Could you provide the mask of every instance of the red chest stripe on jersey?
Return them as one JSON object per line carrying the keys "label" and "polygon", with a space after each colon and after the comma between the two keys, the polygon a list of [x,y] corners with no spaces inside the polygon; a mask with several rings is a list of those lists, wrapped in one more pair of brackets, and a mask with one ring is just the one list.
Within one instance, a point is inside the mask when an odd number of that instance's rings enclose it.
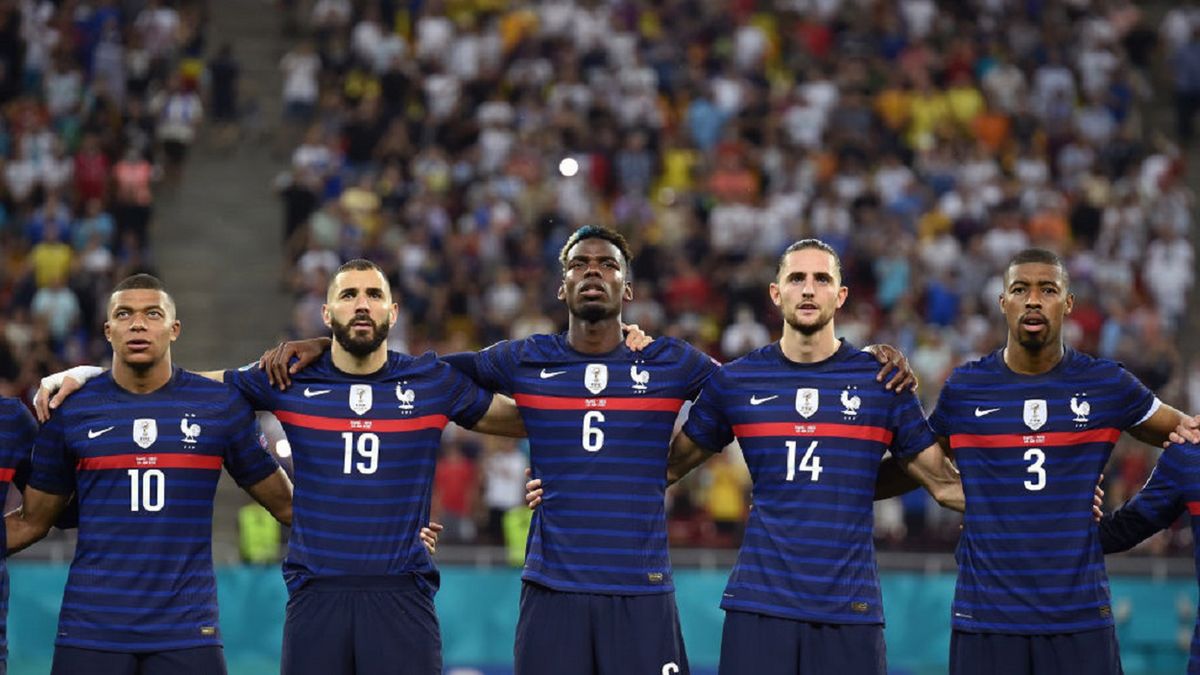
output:
{"label": "red chest stripe on jersey", "polygon": [[275,415],[280,422],[315,430],[344,432],[349,431],[367,431],[388,433],[395,432],[405,432],[429,429],[442,429],[450,422],[446,415],[428,415],[404,419],[357,419],[322,417],[286,411],[275,411]]}
{"label": "red chest stripe on jersey", "polygon": [[15,470],[10,468],[0,469],[0,482],[11,482],[15,475]]}
{"label": "red chest stripe on jersey", "polygon": [[999,448],[1023,447],[1032,445],[1056,447],[1102,442],[1115,443],[1121,434],[1120,430],[1112,428],[1095,429],[1071,432],[1047,432],[1043,433],[982,435],[966,434],[951,434],[950,439],[952,448],[970,447]]}
{"label": "red chest stripe on jersey", "polygon": [[514,399],[520,407],[548,410],[603,410],[630,411],[660,411],[677,413],[683,405],[683,399],[669,398],[623,397],[561,397],[526,394],[515,394]]}
{"label": "red chest stripe on jersey", "polygon": [[785,422],[783,423],[750,423],[733,426],[733,432],[738,438],[812,436],[831,437],[873,441],[891,445],[893,434],[890,430],[874,426],[827,423],[805,423]]}
{"label": "red chest stripe on jersey", "polygon": [[1194,516],[1196,515],[1200,515],[1200,502],[1192,501],[1187,503],[1187,507],[1190,514]]}
{"label": "red chest stripe on jersey", "polygon": [[192,454],[161,454],[148,453],[144,454],[129,454],[81,458],[76,465],[79,470],[98,470],[156,468],[176,468],[218,470],[222,468],[223,458],[219,456]]}

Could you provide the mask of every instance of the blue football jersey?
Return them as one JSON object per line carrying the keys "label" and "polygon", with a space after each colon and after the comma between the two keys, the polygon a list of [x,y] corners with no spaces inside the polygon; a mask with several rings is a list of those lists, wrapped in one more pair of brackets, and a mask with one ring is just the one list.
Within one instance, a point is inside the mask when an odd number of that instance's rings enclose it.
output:
{"label": "blue football jersey", "polygon": [[581,354],[570,347],[564,333],[501,342],[477,354],[475,368],[483,386],[514,396],[528,433],[533,474],[544,481],[544,500],[534,514],[528,540],[524,579],[556,590],[608,594],[649,594],[673,591],[665,515],[666,464],[675,421],[684,401],[693,399],[716,367],[711,358],[680,340],[661,337],[640,353],[623,346],[603,355]]}
{"label": "blue football jersey", "polygon": [[[27,462],[37,429],[37,425],[31,414],[19,400],[10,398],[1,398],[0,403],[0,506],[4,503],[9,484],[12,480],[19,464]],[[0,549],[0,662],[5,661],[7,654],[6,625],[9,591],[9,583],[6,565],[6,552]],[[0,534],[5,534],[5,527],[0,523]]]}
{"label": "blue football jersey", "polygon": [[1113,626],[1109,589],[1096,525],[1091,510],[1095,485],[1121,432],[1147,419],[1158,404],[1153,394],[1120,365],[1068,349],[1060,363],[1047,373],[1035,376],[1014,374],[1003,361],[1002,350],[957,368],[945,384],[930,422],[936,434],[948,438],[962,476],[967,506],[957,554],[959,571],[951,621],[955,629],[970,632],[1029,634],[1067,633]]}
{"label": "blue football jersey", "polygon": [[[1119,543],[1119,550],[1125,550],[1155,531],[1167,528],[1185,512],[1190,513],[1194,552],[1197,563],[1198,582],[1200,579],[1200,444],[1171,444],[1162,454],[1146,485],[1124,506],[1101,523],[1101,535],[1105,542],[1105,551],[1114,542]],[[1200,674],[1200,615],[1198,615],[1192,641],[1188,670],[1189,675]],[[1135,525],[1128,528],[1112,527],[1132,515]],[[1121,541],[1123,535],[1130,532],[1134,533],[1134,538]]]}
{"label": "blue football jersey", "polygon": [[487,411],[493,396],[429,352],[419,357],[390,352],[385,367],[370,375],[351,375],[336,369],[328,352],[319,360],[292,377],[292,387],[282,392],[270,385],[265,372],[256,367],[227,372],[226,377],[257,409],[273,412],[286,432],[292,452],[294,477],[293,522],[283,574],[290,590],[296,591],[310,578],[323,576],[416,574],[430,593],[436,591],[439,579],[435,565],[419,539],[419,531],[429,520],[432,483],[443,429],[451,420],[470,429]]}
{"label": "blue football jersey", "polygon": [[78,542],[64,594],[57,638],[58,645],[119,652],[159,651],[220,644],[216,590],[211,551],[213,500],[222,465],[243,488],[269,477],[279,467],[265,449],[251,409],[233,389],[177,368],[168,384],[154,392],[138,396],[119,387],[108,372],[89,382],[68,400],[41,429],[35,441],[29,487],[60,495],[76,493],[80,516]]}
{"label": "blue football jersey", "polygon": [[831,624],[878,624],[884,621],[872,533],[875,484],[881,459],[888,450],[898,457],[913,457],[936,442],[914,393],[892,393],[875,379],[880,366],[875,358],[843,341],[836,354],[818,363],[802,364],[788,360],[776,342],[723,366],[704,389],[682,431],[698,445],[717,452],[737,437],[753,481],[753,502],[742,546],[720,605],[725,609]]}

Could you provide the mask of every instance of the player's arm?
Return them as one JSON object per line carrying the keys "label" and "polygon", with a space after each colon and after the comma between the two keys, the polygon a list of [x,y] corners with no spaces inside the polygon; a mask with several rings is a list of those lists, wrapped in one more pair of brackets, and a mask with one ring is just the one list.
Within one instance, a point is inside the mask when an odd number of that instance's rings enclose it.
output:
{"label": "player's arm", "polygon": [[928,491],[941,506],[960,512],[965,511],[965,497],[960,475],[947,456],[940,440],[910,458],[902,458],[897,461],[907,474]]}
{"label": "player's arm", "polygon": [[278,468],[271,475],[245,488],[248,494],[271,513],[274,518],[283,525],[290,527],[292,522],[292,499],[293,487],[290,480],[282,468]]}
{"label": "player's arm", "polygon": [[691,471],[712,457],[715,453],[696,443],[685,432],[679,431],[672,440],[668,457],[667,474],[667,485],[672,485],[680,480]]}
{"label": "player's arm", "polygon": [[[104,373],[105,369],[95,366],[77,366],[66,370],[55,373],[42,379],[34,400],[35,411],[40,422],[45,422],[52,411],[58,408],[67,398],[77,391],[88,381]],[[225,370],[195,372],[195,374],[220,383],[225,382]]]}
{"label": "player's arm", "polygon": [[68,504],[70,494],[62,495],[46,492],[27,486],[23,494],[23,503],[19,508],[5,516],[6,540],[7,554],[11,555],[26,548],[45,537],[51,527]]}
{"label": "player's arm", "polygon": [[1151,445],[1164,446],[1170,442],[1181,443],[1185,442],[1200,443],[1200,415],[1190,416],[1162,402],[1149,418],[1128,430],[1128,433],[1138,440]]}
{"label": "player's arm", "polygon": [[487,411],[471,430],[481,433],[503,436],[521,438],[526,437],[527,433],[518,407],[513,399],[505,395],[498,393],[494,395]]}
{"label": "player's arm", "polygon": [[1126,551],[1157,532],[1171,525],[1185,511],[1185,501],[1182,488],[1181,473],[1187,471],[1190,464],[1182,446],[1171,445],[1160,457],[1146,485],[1131,499],[1115,512],[1101,519],[1099,529],[1102,548],[1105,553]]}
{"label": "player's arm", "polygon": [[921,488],[922,484],[908,472],[899,458],[889,455],[881,461],[876,481],[874,499],[878,501],[900,496]]}

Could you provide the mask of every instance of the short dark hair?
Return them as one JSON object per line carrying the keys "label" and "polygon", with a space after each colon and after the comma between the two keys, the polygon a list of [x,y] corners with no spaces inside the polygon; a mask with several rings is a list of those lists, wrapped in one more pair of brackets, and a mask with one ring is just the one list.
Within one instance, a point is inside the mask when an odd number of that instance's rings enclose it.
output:
{"label": "short dark hair", "polygon": [[334,275],[336,277],[337,275],[347,271],[361,271],[374,270],[378,272],[386,279],[387,276],[383,269],[377,264],[364,258],[355,258],[344,263],[337,269]]}
{"label": "short dark hair", "polygon": [[627,241],[620,233],[605,227],[597,225],[586,225],[577,229],[568,239],[560,251],[559,260],[565,271],[570,249],[581,241],[589,239],[602,239],[611,243],[618,249],[622,256],[626,274],[629,274],[632,257]]}
{"label": "short dark hair", "polygon": [[128,290],[154,290],[167,292],[165,286],[161,280],[152,275],[144,273],[139,273],[128,277],[119,282],[112,290],[113,293]]}
{"label": "short dark hair", "polygon": [[833,259],[837,276],[840,282],[842,274],[842,268],[840,258],[835,249],[823,241],[815,238],[807,238],[795,242],[786,248],[780,256],[777,263],[776,278],[781,272],[788,255],[793,252],[811,249],[819,250],[830,255]]}
{"label": "short dark hair", "polygon": [[1007,285],[1008,274],[1012,267],[1024,264],[1044,264],[1059,267],[1064,283],[1064,287],[1069,286],[1069,274],[1065,264],[1055,252],[1042,248],[1026,248],[1015,254],[1009,261],[1004,270],[1004,278]]}
{"label": "short dark hair", "polygon": [[159,278],[147,273],[139,273],[125,278],[114,287],[110,295],[109,312],[112,308],[112,299],[116,293],[129,290],[152,290],[161,292],[165,297],[165,305],[173,317],[176,313],[176,306],[173,298],[167,290],[164,284]]}

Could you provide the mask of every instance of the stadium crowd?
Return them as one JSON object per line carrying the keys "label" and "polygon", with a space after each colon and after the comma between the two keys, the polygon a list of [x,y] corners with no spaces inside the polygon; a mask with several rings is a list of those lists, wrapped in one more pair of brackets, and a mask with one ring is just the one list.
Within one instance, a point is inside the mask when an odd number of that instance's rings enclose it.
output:
{"label": "stadium crowd", "polygon": [[[682,336],[721,360],[731,360],[778,335],[778,321],[765,294],[779,250],[803,236],[818,236],[839,249],[851,295],[837,327],[851,343],[891,342],[908,353],[930,407],[951,367],[998,348],[998,270],[1013,253],[1032,244],[1058,249],[1068,260],[1077,301],[1068,329],[1070,342],[1088,353],[1121,360],[1160,395],[1194,409],[1175,342],[1196,269],[1190,234],[1196,202],[1185,182],[1180,136],[1191,133],[1185,97],[1190,75],[1200,71],[1200,15],[1189,5],[1175,8],[1154,28],[1133,2],[852,2],[427,2],[413,15],[400,3],[321,0],[311,8],[312,39],[298,44],[281,62],[289,120],[305,130],[281,186],[295,308],[292,332],[299,337],[324,333],[319,311],[328,274],[342,260],[365,254],[388,269],[404,313],[392,338],[395,349],[457,351],[563,327],[566,316],[552,292],[557,284],[557,247],[579,223],[599,222],[626,232],[634,247],[634,298],[624,316],[652,334]],[[737,459],[725,456],[673,495],[672,533],[680,543],[730,544],[746,514],[748,478]],[[519,478],[494,475],[492,455],[466,437],[451,441],[438,480],[443,518],[480,523],[499,493],[519,494]],[[956,522],[919,492],[877,508],[880,539],[909,547],[957,537]],[[1120,446],[1106,487],[1117,505],[1144,481],[1156,452],[1132,443]],[[1162,135],[1145,118],[1162,60],[1175,72],[1179,132]],[[470,540],[470,527],[452,531]]]}
{"label": "stadium crowd", "polygon": [[116,279],[153,268],[152,240],[155,183],[175,179],[200,122],[203,108],[199,95],[205,47],[203,2],[62,2],[4,0],[0,8],[0,261],[0,395],[28,397],[40,377],[75,362],[96,362],[110,352],[102,331],[107,296]]}

